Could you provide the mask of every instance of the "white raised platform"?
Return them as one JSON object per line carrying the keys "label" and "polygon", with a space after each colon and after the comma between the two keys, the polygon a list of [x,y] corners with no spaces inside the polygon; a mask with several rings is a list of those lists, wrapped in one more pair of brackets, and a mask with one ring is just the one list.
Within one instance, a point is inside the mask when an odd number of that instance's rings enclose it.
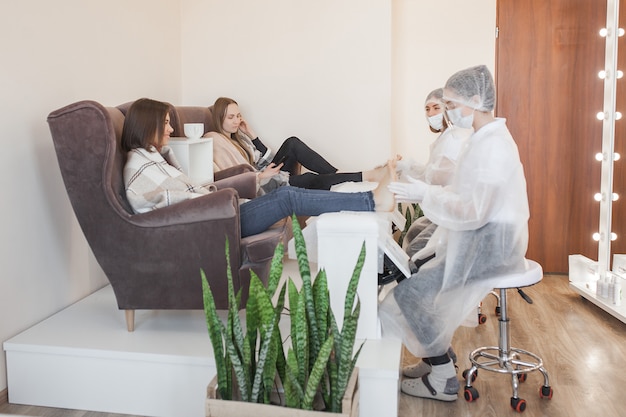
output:
{"label": "white raised platform", "polygon": [[[118,310],[111,286],[102,289],[5,342],[9,399],[10,403],[147,416],[203,417],[207,385],[216,372],[203,311],[136,311],[135,332],[127,333],[123,311]],[[366,341],[357,364],[360,370],[360,417],[397,416],[401,345],[398,340],[379,339]],[[298,277],[297,264],[292,260],[285,260],[284,276]]]}

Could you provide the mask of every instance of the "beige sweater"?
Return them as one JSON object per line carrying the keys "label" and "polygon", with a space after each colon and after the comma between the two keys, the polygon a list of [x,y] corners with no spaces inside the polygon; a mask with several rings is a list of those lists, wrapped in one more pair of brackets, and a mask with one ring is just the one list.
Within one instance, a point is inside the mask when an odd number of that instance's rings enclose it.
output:
{"label": "beige sweater", "polygon": [[[241,145],[247,152],[245,157],[241,150],[226,137],[220,133],[214,132],[208,132],[203,136],[213,138],[213,153],[214,173],[240,164],[248,164],[252,166],[256,169],[256,163],[261,156],[260,152],[256,149],[249,138],[242,136],[243,142]],[[265,178],[260,181],[259,196],[280,186],[287,185],[289,181],[289,172],[281,171],[270,178]]]}
{"label": "beige sweater", "polygon": [[230,140],[220,133],[214,132],[209,132],[203,136],[213,138],[213,155],[214,171],[217,172],[227,168],[242,164],[248,164],[254,166],[259,156],[251,141],[249,144],[245,143],[245,137],[244,139],[244,143],[241,143],[247,154],[246,158],[242,153]]}

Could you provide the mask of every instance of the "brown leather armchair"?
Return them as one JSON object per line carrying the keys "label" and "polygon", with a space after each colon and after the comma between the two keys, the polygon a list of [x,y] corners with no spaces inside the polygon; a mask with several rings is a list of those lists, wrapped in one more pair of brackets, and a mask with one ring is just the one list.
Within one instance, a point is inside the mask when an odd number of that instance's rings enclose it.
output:
{"label": "brown leather armchair", "polygon": [[[252,198],[256,195],[256,179],[249,166],[239,166],[216,175],[217,192],[144,214],[134,214],[126,198],[122,173],[126,157],[118,146],[125,114],[116,107],[105,107],[95,101],[81,101],[51,112],[47,119],[54,144],[60,169],[71,204],[87,241],[113,288],[119,309],[126,310],[127,331],[134,331],[134,309],[203,309],[200,269],[204,269],[214,294],[217,308],[228,308],[225,245],[228,238],[235,292],[242,287],[242,302],[246,301],[251,269],[266,283],[274,249],[289,230],[287,221],[281,221],[265,232],[242,239],[240,235],[239,197]],[[189,112],[185,111],[186,122],[192,117],[209,117],[198,107]],[[171,118],[179,123],[180,117],[173,105]]]}

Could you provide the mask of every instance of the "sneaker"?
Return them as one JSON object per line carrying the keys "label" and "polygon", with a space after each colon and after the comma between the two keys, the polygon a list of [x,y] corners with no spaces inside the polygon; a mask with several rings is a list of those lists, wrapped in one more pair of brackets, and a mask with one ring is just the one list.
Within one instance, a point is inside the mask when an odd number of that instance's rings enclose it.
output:
{"label": "sneaker", "polygon": [[443,389],[439,389],[434,388],[429,379],[430,373],[418,379],[406,379],[402,381],[401,387],[401,391],[406,394],[417,397],[450,402],[458,399],[458,392],[460,388],[460,384],[456,377],[447,378]]}

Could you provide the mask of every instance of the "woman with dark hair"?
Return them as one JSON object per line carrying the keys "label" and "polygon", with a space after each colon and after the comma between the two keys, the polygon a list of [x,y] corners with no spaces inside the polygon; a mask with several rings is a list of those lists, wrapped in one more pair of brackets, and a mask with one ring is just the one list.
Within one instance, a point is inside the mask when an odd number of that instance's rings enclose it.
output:
{"label": "woman with dark hair", "polygon": [[[215,185],[195,183],[180,170],[180,166],[171,150],[167,145],[173,129],[170,124],[169,107],[166,103],[144,98],[133,102],[126,115],[121,140],[121,149],[127,152],[127,159],[123,173],[127,198],[135,213],[142,213],[175,204],[182,201],[203,196],[216,190]],[[326,212],[351,211],[392,211],[395,206],[393,195],[387,190],[387,186],[394,176],[390,166],[386,175],[382,177],[378,187],[371,192],[351,193],[334,192],[323,190],[310,190],[287,186],[248,201],[241,200],[240,211],[241,233],[243,238],[266,230],[277,221],[293,214],[307,216],[316,216]]]}
{"label": "woman with dark hair", "polygon": [[[213,105],[213,121],[217,132],[210,132],[205,136],[213,138],[214,150],[214,170],[217,171],[244,163],[250,164],[262,172],[260,176],[262,188],[267,191],[287,183],[293,186],[310,189],[321,189],[328,190],[334,185],[345,182],[356,182],[367,181],[378,182],[387,172],[385,165],[368,171],[348,173],[341,173],[324,158],[298,138],[293,136],[285,140],[274,156],[261,141],[254,131],[242,116],[237,102],[231,98],[219,97]],[[300,164],[309,171],[302,174],[298,173]]]}

